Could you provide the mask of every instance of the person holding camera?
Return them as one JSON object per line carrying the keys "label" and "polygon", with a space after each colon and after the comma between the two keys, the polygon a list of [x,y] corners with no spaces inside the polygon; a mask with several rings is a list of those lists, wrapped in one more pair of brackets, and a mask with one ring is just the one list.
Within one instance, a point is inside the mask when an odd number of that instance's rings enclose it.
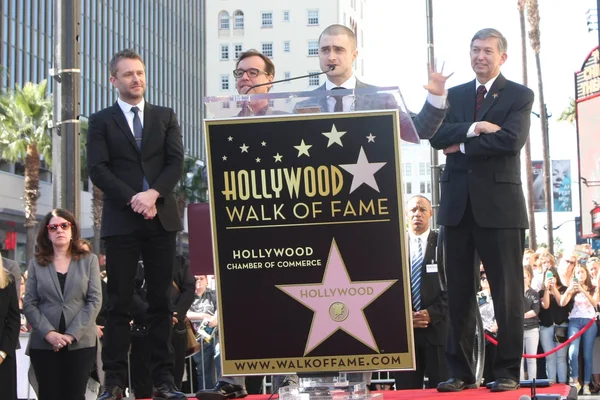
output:
{"label": "person holding camera", "polygon": [[[573,336],[587,325],[591,320],[595,320],[596,316],[596,309],[599,299],[598,292],[592,284],[591,277],[585,265],[579,263],[575,268],[571,284],[561,297],[561,305],[565,307],[573,298],[573,307],[569,317],[569,322],[568,335],[570,339]],[[578,366],[578,361],[580,341],[583,337],[584,361],[583,390],[582,394],[587,395],[592,394],[589,387],[590,379],[592,374],[593,354],[593,347],[598,328],[596,324],[592,324],[582,335],[571,342],[568,350],[571,381],[571,385],[576,387],[579,393],[582,387],[578,380],[579,375]]]}
{"label": "person holding camera", "polygon": [[[544,353],[550,352],[555,348],[568,339],[569,314],[573,306],[573,298],[564,306],[560,305],[561,298],[568,288],[563,284],[556,268],[554,256],[548,253],[541,256],[540,261],[544,272],[544,282],[542,290],[539,293],[541,309],[539,314],[540,324],[540,340]],[[549,354],[545,357],[546,365],[546,374],[549,381],[553,383],[559,382],[565,384],[567,381],[567,345],[556,352]]]}

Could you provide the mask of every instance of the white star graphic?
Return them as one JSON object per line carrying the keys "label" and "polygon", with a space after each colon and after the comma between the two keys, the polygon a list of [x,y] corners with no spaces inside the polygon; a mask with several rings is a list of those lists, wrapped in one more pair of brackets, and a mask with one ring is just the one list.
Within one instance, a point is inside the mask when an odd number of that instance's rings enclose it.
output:
{"label": "white star graphic", "polygon": [[282,162],[282,158],[283,156],[278,153],[274,156],[273,157],[275,158],[275,162]]}
{"label": "white star graphic", "polygon": [[231,136],[230,136],[227,138],[229,142],[233,141],[233,137]]}
{"label": "white star graphic", "polygon": [[368,137],[367,135],[366,138],[368,139],[368,143],[371,142],[375,142],[376,135],[375,137],[371,132]]}
{"label": "white star graphic", "polygon": [[305,155],[309,157],[310,157],[310,155],[308,151],[312,146],[313,145],[309,145],[305,144],[304,140],[302,140],[300,145],[296,146],[292,146],[298,150],[298,157],[299,157],[304,154]]}
{"label": "white star graphic", "polygon": [[[329,255],[321,283],[315,283],[292,285],[275,285],[281,290],[315,312],[305,350],[305,355],[309,353],[338,330],[342,330],[379,353],[379,350],[365,314],[363,310],[394,284],[397,280],[359,281],[352,281],[349,274],[334,238],[331,245]],[[338,320],[332,319],[330,312],[331,306],[336,303],[346,312],[346,318]],[[360,289],[364,290],[365,286],[370,289],[370,293],[358,294]],[[350,295],[349,292],[355,292],[356,295]],[[313,296],[307,295],[314,292]],[[328,296],[319,295],[324,293]]]}
{"label": "white star graphic", "polygon": [[334,144],[338,144],[342,147],[344,146],[343,145],[341,141],[341,137],[346,133],[346,131],[342,131],[338,132],[335,126],[335,124],[333,124],[332,129],[330,132],[323,132],[322,134],[328,138],[328,142],[327,147],[329,147]]}
{"label": "white star graphic", "polygon": [[262,145],[263,147],[267,145],[266,141],[262,141],[261,143],[261,147]]}
{"label": "white star graphic", "polygon": [[225,154],[222,158],[223,161],[227,161],[227,157]]}
{"label": "white star graphic", "polygon": [[255,159],[257,163],[260,163],[261,161],[262,160],[258,157]]}
{"label": "white star graphic", "polygon": [[386,162],[373,163],[369,163],[362,146],[359,153],[358,159],[356,164],[340,164],[339,166],[353,175],[353,178],[350,191],[349,193],[351,193],[364,183],[368,185],[379,192],[379,188],[375,179],[374,174],[386,164]]}
{"label": "white star graphic", "polygon": [[245,144],[244,142],[242,146],[240,146],[240,148],[242,153],[248,153],[249,146],[245,145]]}

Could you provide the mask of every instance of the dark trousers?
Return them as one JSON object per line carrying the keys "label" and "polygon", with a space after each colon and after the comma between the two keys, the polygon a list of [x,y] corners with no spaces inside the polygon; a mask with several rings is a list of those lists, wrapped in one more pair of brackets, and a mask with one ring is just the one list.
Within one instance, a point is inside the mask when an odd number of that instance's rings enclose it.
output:
{"label": "dark trousers", "polygon": [[151,350],[149,336],[131,336],[131,352],[130,357],[131,369],[131,379],[132,389],[136,399],[151,398],[152,396],[152,385],[150,365],[150,354]]}
{"label": "dark trousers", "polygon": [[445,359],[445,345],[438,346],[427,343],[416,343],[415,347],[416,371],[399,371],[392,374],[395,380],[395,384],[396,390],[411,389],[422,389],[424,384],[424,376],[427,375],[428,379],[428,383],[427,388],[436,388],[441,381],[447,380],[448,374]]}
{"label": "dark trousers", "polygon": [[69,350],[65,348],[58,352],[47,350],[29,349],[30,360],[35,372],[39,386],[38,397],[39,400],[85,400],[85,396],[87,384],[95,357],[96,347],[91,347],[75,350]]}
{"label": "dark trousers", "polygon": [[150,344],[149,359],[152,380],[155,386],[172,381],[173,355],[171,340],[172,321],[168,291],[171,286],[173,265],[175,254],[175,232],[165,232],[157,217],[152,220],[141,220],[139,228],[132,234],[105,238],[107,265],[108,317],[104,330],[102,359],[106,385],[125,387],[127,380],[127,355],[130,343],[130,311],[134,286],[134,280],[140,255],[143,259],[147,294],[148,309],[147,314],[149,323],[148,336]]}
{"label": "dark trousers", "polygon": [[174,351],[174,364],[172,373],[175,385],[179,388],[181,388],[182,382],[185,366],[185,355],[187,344],[187,335],[185,330],[181,333],[173,329],[172,336],[172,344]]}
{"label": "dark trousers", "polygon": [[447,284],[450,321],[446,355],[450,376],[468,382],[474,382],[475,375],[472,363],[477,306],[475,298],[479,283],[479,266],[475,264],[475,253],[479,255],[485,269],[494,301],[494,311],[498,327],[497,338],[499,343],[492,371],[495,378],[507,378],[519,381],[523,336],[523,299],[521,294],[524,290],[522,259],[524,247],[524,229],[510,229],[484,228],[477,225],[473,217],[470,205],[468,203],[463,219],[457,227],[446,227]]}

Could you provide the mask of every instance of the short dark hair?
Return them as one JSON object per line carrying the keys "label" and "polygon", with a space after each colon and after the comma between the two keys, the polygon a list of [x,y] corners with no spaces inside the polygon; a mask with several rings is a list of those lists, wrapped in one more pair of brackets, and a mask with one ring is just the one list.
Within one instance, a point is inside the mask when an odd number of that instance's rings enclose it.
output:
{"label": "short dark hair", "polygon": [[109,63],[109,71],[111,76],[116,76],[118,70],[117,66],[119,62],[123,59],[134,59],[138,60],[143,64],[145,69],[145,64],[140,54],[135,51],[136,50],[130,49],[124,49],[115,54],[112,58]]}
{"label": "short dark hair", "polygon": [[480,30],[476,32],[472,39],[470,45],[472,45],[475,40],[482,40],[490,38],[498,38],[498,49],[501,55],[502,54],[506,53],[507,49],[507,40],[502,34],[502,33],[495,29],[491,28],[486,28]]}
{"label": "short dark hair", "polygon": [[334,24],[329,26],[323,30],[319,37],[318,42],[320,44],[321,37],[324,35],[328,35],[332,36],[337,35],[344,35],[348,36],[355,49],[357,48],[357,39],[355,33],[349,28],[343,25],[339,24]]}
{"label": "short dark hair", "polygon": [[54,249],[52,243],[49,238],[47,226],[53,217],[59,217],[64,219],[71,224],[71,242],[69,250],[71,257],[77,260],[82,256],[89,254],[89,252],[81,247],[80,238],[80,230],[73,214],[64,209],[54,209],[45,215],[40,223],[37,236],[37,251],[35,255],[36,260],[40,266],[46,266],[54,261]]}
{"label": "short dark hair", "polygon": [[407,203],[412,200],[416,198],[425,199],[429,204],[431,208],[431,201],[426,197],[422,195],[418,194],[412,196],[405,202]]}
{"label": "short dark hair", "polygon": [[240,54],[236,62],[236,69],[239,64],[243,59],[256,56],[261,58],[265,64],[265,72],[270,75],[275,76],[275,68],[274,64],[269,57],[266,56],[262,53],[255,49],[250,49]]}

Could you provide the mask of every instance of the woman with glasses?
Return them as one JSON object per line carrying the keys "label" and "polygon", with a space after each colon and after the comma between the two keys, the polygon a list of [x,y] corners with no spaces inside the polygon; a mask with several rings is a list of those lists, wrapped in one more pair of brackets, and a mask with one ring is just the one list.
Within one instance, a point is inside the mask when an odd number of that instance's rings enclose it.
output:
{"label": "woman with glasses", "polygon": [[[544,353],[550,352],[562,343],[567,340],[568,324],[568,317],[573,305],[573,300],[564,306],[560,305],[561,298],[567,289],[563,284],[559,275],[555,267],[555,258],[549,253],[540,257],[540,262],[544,272],[544,285],[540,293],[540,297],[541,309],[539,314],[540,324],[540,340]],[[567,383],[567,353],[568,347],[566,346],[555,352],[545,357],[547,378],[552,382]]]}
{"label": "woman with glasses", "polygon": [[[571,284],[561,297],[561,305],[565,306],[573,298],[573,307],[569,317],[568,337],[572,337],[583,328],[592,320],[596,319],[596,307],[598,303],[598,292],[592,284],[591,277],[584,264],[579,264],[575,267],[574,274]],[[586,395],[592,394],[589,387],[590,379],[592,374],[593,356],[593,347],[597,331],[597,326],[594,322],[582,335],[571,342],[568,350],[571,381],[572,385],[577,387],[578,392],[582,388],[578,380],[579,375],[578,366],[579,348],[581,339],[583,338],[583,357],[584,361],[583,388],[583,394]]]}
{"label": "woman with glasses", "polygon": [[32,328],[28,345],[31,362],[39,383],[39,400],[67,399],[78,400],[85,399],[86,386],[95,356],[95,349],[97,336],[95,320],[101,305],[101,292],[99,268],[97,257],[81,246],[79,228],[72,214],[66,210],[56,209],[46,215],[41,221],[37,237],[37,251],[33,260],[29,263],[24,304],[24,312]]}

